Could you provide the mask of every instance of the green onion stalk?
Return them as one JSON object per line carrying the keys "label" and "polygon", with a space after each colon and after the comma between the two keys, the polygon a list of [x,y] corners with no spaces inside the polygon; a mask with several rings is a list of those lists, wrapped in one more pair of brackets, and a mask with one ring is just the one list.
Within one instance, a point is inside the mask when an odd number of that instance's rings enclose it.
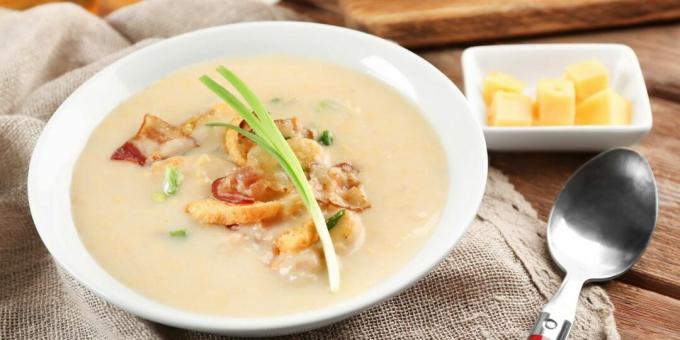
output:
{"label": "green onion stalk", "polygon": [[254,93],[247,87],[245,83],[232,72],[223,66],[219,66],[216,71],[225,78],[237,91],[251,108],[248,107],[229,91],[205,74],[199,78],[201,82],[238,112],[251,128],[253,132],[249,132],[234,125],[218,122],[207,123],[208,126],[218,126],[237,131],[260,146],[276,159],[295,187],[312,218],[322,246],[327,269],[330,288],[332,292],[338,291],[340,284],[340,273],[338,260],[326,223],[323,213],[316,199],[302,167],[294,152],[276,126],[268,111]]}

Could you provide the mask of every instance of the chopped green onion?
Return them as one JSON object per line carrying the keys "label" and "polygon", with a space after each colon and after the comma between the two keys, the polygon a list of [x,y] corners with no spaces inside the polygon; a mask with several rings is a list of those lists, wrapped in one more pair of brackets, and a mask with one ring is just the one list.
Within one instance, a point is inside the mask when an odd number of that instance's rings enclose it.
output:
{"label": "chopped green onion", "polygon": [[177,229],[169,232],[169,235],[172,237],[179,237],[183,238],[187,236],[187,232],[186,229]]}
{"label": "chopped green onion", "polygon": [[333,142],[333,137],[330,131],[328,130],[324,130],[320,136],[318,140],[321,144],[328,146],[330,146]]}
{"label": "chopped green onion", "polygon": [[282,102],[282,98],[278,97],[276,97],[269,100],[270,104],[277,104],[281,102]]}
{"label": "chopped green onion", "polygon": [[328,99],[326,99],[319,102],[316,107],[316,112],[321,112],[329,110],[335,109],[338,107],[338,103],[336,101]]}
{"label": "chopped green onion", "polygon": [[171,196],[176,194],[182,181],[182,175],[179,171],[175,166],[168,166],[166,168],[163,189],[163,193],[167,196]]}
{"label": "chopped green onion", "polygon": [[333,215],[326,220],[328,230],[330,230],[336,226],[339,221],[345,214],[345,209],[342,209],[338,211]]}
{"label": "chopped green onion", "polygon": [[167,200],[168,196],[165,193],[161,192],[156,192],[152,194],[152,199],[154,202],[161,203]]}
{"label": "chopped green onion", "polygon": [[200,81],[231,106],[246,122],[252,128],[252,132],[247,131],[233,125],[216,122],[205,124],[209,126],[220,126],[237,131],[260,146],[276,159],[295,187],[313,220],[323,248],[330,286],[330,290],[334,292],[339,289],[340,275],[338,260],[327,228],[325,219],[299,161],[275,124],[268,111],[254,93],[234,74],[223,66],[219,66],[217,70],[240,94],[250,107],[246,105],[229,91],[206,75],[200,76]]}

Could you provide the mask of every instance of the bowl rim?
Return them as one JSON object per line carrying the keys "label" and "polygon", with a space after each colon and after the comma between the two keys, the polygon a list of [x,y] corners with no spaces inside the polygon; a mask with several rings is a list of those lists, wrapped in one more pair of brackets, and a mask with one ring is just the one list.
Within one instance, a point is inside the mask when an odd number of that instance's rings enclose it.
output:
{"label": "bowl rim", "polygon": [[[124,310],[149,320],[184,328],[212,332],[227,332],[231,334],[251,335],[256,334],[283,334],[311,329],[326,325],[353,315],[391,297],[409,287],[418,281],[445,258],[472,223],[479,208],[485,190],[488,168],[488,161],[485,142],[481,127],[472,115],[472,111],[467,100],[453,83],[440,71],[416,54],[390,41],[365,33],[342,27],[315,23],[278,21],[260,21],[217,26],[189,32],[158,42],[135,51],[103,68],[82,84],[60,105],[45,126],[35,146],[30,162],[28,177],[28,197],[32,218],[43,243],[57,263],[79,282],[96,295]],[[44,201],[49,199],[40,196],[40,191],[36,182],[38,174],[38,155],[42,154],[48,143],[45,132],[51,132],[54,128],[56,118],[66,115],[65,108],[73,98],[79,96],[82,92],[106,73],[149,51],[162,49],[201,35],[208,35],[233,29],[244,29],[265,26],[275,30],[287,28],[305,30],[325,31],[329,34],[341,34],[384,49],[398,50],[411,63],[447,84],[447,88],[441,89],[451,94],[460,96],[467,107],[462,109],[472,122],[472,134],[477,136],[477,148],[481,151],[478,157],[480,169],[478,185],[469,195],[470,203],[476,208],[470,209],[466,216],[457,216],[464,228],[458,232],[446,250],[426,258],[425,265],[399,280],[392,280],[402,272],[398,270],[382,282],[357,295],[318,309],[272,317],[233,317],[204,314],[186,311],[158,302],[142,295],[149,303],[142,306],[134,301],[126,300],[96,288],[69,263],[55,254],[56,247],[46,230],[51,222],[44,210]],[[442,217],[433,230],[441,229],[444,222]],[[419,257],[422,249],[413,257]],[[114,277],[110,276],[110,280],[117,281]]]}

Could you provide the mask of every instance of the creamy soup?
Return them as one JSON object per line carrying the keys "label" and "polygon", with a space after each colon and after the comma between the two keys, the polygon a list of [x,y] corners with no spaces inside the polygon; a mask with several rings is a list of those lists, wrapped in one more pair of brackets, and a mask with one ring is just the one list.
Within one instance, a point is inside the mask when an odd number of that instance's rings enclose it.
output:
{"label": "creamy soup", "polygon": [[[220,60],[184,68],[125,100],[101,122],[92,134],[75,167],[71,189],[74,220],[83,243],[100,265],[121,283],[161,303],[194,312],[233,316],[271,316],[317,309],[360,294],[398,271],[422,248],[439,219],[448,187],[445,158],[436,135],[414,106],[389,87],[363,74],[331,64],[285,56],[265,56]],[[234,131],[231,136],[224,128],[205,126],[205,122],[239,122],[238,115],[197,79],[204,73],[226,85],[214,68],[223,64],[241,77],[266,105],[303,165],[326,217],[343,215],[330,232],[341,264],[341,284],[338,292],[330,292],[323,255],[309,216],[284,173],[265,151]]]}

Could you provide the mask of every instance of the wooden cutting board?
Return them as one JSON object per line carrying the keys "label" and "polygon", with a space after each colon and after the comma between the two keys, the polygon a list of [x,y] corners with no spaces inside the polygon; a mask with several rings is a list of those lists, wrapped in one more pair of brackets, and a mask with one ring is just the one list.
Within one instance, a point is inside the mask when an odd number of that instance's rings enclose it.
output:
{"label": "wooden cutting board", "polygon": [[410,47],[454,43],[460,43],[497,40],[506,38],[560,32],[630,25],[658,21],[668,21],[680,18],[680,0],[293,0],[297,2],[308,2],[328,11],[333,11],[343,16],[346,25],[389,39]]}

